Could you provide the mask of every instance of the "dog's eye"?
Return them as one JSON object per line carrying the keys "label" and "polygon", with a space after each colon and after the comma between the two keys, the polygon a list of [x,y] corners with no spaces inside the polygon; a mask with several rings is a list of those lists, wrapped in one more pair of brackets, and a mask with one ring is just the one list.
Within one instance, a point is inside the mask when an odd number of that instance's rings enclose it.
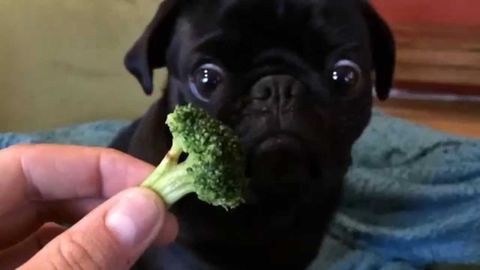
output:
{"label": "dog's eye", "polygon": [[349,60],[339,60],[335,65],[331,75],[331,79],[336,90],[338,90],[340,94],[347,94],[356,88],[360,80],[361,76],[361,71],[358,65],[353,62]]}
{"label": "dog's eye", "polygon": [[223,81],[224,74],[221,68],[213,64],[204,64],[193,73],[190,79],[190,86],[193,93],[196,97],[204,101],[208,101],[210,97]]}

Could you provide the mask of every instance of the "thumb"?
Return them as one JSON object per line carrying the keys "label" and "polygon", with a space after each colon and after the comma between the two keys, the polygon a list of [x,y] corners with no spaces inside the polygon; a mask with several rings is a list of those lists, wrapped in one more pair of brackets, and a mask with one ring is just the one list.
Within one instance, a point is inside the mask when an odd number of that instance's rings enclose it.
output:
{"label": "thumb", "polygon": [[168,216],[164,205],[157,195],[149,190],[141,188],[133,188],[115,196],[97,208],[72,227],[51,241],[20,269],[129,269],[140,256],[157,237]]}

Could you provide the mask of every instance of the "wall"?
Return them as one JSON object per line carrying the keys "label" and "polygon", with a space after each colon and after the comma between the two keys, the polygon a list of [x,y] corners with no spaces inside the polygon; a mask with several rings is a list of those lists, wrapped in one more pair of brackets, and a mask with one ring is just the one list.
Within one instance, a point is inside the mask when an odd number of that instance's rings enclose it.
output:
{"label": "wall", "polygon": [[[157,9],[159,0],[131,0],[127,1],[109,0],[43,0],[39,1],[23,0],[0,0],[0,132],[11,131],[29,131],[57,127],[77,123],[107,119],[132,119],[141,114],[153,101],[155,97],[146,97],[135,80],[123,67],[123,56],[140,34]],[[157,76],[157,89],[163,82],[163,76]]]}

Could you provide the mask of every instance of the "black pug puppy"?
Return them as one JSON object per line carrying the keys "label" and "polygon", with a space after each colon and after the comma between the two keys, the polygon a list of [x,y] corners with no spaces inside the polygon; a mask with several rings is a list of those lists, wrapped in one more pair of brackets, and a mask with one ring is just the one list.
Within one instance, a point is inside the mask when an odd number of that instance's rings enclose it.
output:
{"label": "black pug puppy", "polygon": [[153,87],[152,70],[167,66],[169,74],[167,86],[162,97],[139,119],[117,137],[112,146],[155,165],[159,163],[170,146],[171,136],[165,122],[166,116],[178,104],[192,103],[205,109],[212,115],[234,129],[241,139],[248,155],[247,173],[251,180],[247,203],[230,212],[204,204],[193,195],[182,200],[170,210],[179,218],[180,230],[176,243],[164,249],[150,249],[137,264],[138,269],[306,269],[317,255],[323,236],[341,198],[343,178],[351,162],[351,147],[369,122],[371,114],[373,84],[380,101],[388,97],[394,71],[395,49],[393,36],[388,26],[367,2],[358,0],[164,0],[153,20],[128,54],[125,61],[127,68],[139,81],[146,93],[151,94]]}

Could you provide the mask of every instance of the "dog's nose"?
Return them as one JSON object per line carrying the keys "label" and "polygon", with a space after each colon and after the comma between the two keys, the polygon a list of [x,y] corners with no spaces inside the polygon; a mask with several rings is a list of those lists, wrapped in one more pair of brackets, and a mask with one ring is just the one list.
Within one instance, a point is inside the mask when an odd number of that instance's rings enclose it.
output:
{"label": "dog's nose", "polygon": [[266,102],[272,103],[276,103],[281,106],[289,104],[293,100],[305,92],[305,86],[300,82],[293,77],[289,75],[270,75],[260,79],[253,87],[251,91],[251,97],[257,100],[262,100]]}

